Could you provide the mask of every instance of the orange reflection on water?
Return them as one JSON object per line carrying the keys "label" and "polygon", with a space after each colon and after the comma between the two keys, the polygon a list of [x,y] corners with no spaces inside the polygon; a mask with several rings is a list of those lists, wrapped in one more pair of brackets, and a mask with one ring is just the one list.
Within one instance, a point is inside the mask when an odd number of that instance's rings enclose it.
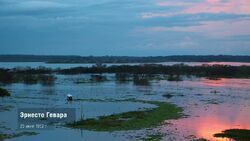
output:
{"label": "orange reflection on water", "polygon": [[207,79],[201,82],[204,84],[204,85],[216,87],[220,87],[225,86],[227,82],[226,83],[227,80],[223,78],[218,78],[220,79],[213,80]]}
{"label": "orange reflection on water", "polygon": [[250,83],[249,79],[236,79],[222,78],[218,78],[220,79],[213,80],[207,79],[203,79],[200,81],[193,82],[193,85],[198,86],[206,86],[217,87],[221,87],[238,88],[250,88]]}
{"label": "orange reflection on water", "polygon": [[[192,132],[196,137],[210,139],[208,140],[215,141],[230,141],[230,139],[224,138],[217,138],[213,137],[214,134],[219,133],[225,130],[230,129],[250,129],[250,123],[249,119],[250,115],[249,108],[243,107],[244,103],[239,103],[239,105],[234,106],[228,105],[220,106],[216,105],[209,107],[209,111],[200,110],[196,111],[200,117],[189,118],[183,119],[176,121],[176,125],[179,130],[184,132],[187,131]],[[243,110],[241,109],[246,108]]]}

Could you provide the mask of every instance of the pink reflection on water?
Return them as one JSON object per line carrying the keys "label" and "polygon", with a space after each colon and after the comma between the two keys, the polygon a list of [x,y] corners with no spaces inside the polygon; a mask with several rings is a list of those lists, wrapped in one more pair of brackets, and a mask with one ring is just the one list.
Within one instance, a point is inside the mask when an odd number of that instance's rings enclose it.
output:
{"label": "pink reflection on water", "polygon": [[250,80],[248,79],[237,79],[223,78],[219,78],[215,80],[212,80],[203,78],[199,81],[193,81],[189,82],[188,81],[189,85],[196,87],[195,86],[203,87],[205,86],[214,88],[212,87],[219,87],[236,88],[250,88]]}
{"label": "pink reflection on water", "polygon": [[222,138],[216,138],[212,136],[216,133],[219,133],[227,129],[231,129],[235,128],[242,129],[250,129],[250,122],[249,120],[250,114],[249,110],[243,109],[243,107],[239,105],[238,106],[234,106],[226,105],[222,106],[214,105],[215,106],[210,106],[208,111],[201,110],[197,110],[196,113],[200,115],[200,117],[188,118],[179,120],[174,122],[174,123],[178,129],[182,132],[187,132],[191,133],[200,138],[204,138],[215,141],[226,141],[230,139]]}
{"label": "pink reflection on water", "polygon": [[[203,78],[198,80],[186,81],[180,82],[182,87],[190,87],[194,88],[194,93],[196,93],[195,88],[204,88],[206,92],[211,90],[210,88],[220,91],[220,94],[210,93],[202,96],[194,96],[191,101],[189,100],[185,100],[186,104],[183,104],[185,108],[188,112],[189,117],[171,121],[172,125],[167,125],[163,127],[164,132],[169,130],[174,132],[177,131],[177,135],[183,135],[186,137],[190,135],[194,135],[198,138],[205,138],[211,141],[233,141],[232,139],[224,138],[215,138],[213,135],[221,132],[228,129],[250,129],[250,97],[249,93],[250,89],[250,79],[235,79],[221,78],[217,80],[211,80]],[[222,101],[217,104],[210,104],[205,100],[210,100],[213,99],[220,101]],[[186,138],[181,138],[177,140],[186,140]]]}

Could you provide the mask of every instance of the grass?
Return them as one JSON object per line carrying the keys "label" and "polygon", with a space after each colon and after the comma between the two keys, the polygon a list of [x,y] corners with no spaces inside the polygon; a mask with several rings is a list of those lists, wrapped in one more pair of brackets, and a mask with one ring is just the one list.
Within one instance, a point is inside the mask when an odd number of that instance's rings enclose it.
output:
{"label": "grass", "polygon": [[170,119],[176,119],[181,117],[182,116],[181,111],[182,113],[182,109],[172,104],[162,102],[150,101],[140,101],[142,102],[152,104],[154,104],[158,107],[151,109],[150,109],[143,111],[134,111],[117,114],[115,114],[107,116],[102,116],[97,119],[93,119],[95,118],[81,120],[73,123],[68,124],[65,126],[72,128],[76,128],[92,130],[97,131],[113,131],[130,130],[134,130],[138,129],[147,128],[158,125],[164,121]]}
{"label": "grass", "polygon": [[10,96],[10,94],[6,89],[0,88],[0,97],[3,97]]}
{"label": "grass", "polygon": [[235,140],[238,141],[249,141],[250,139],[250,130],[246,129],[228,129],[230,130],[226,130],[221,133],[214,134],[214,137],[226,138],[230,138]]}
{"label": "grass", "polygon": [[39,133],[33,132],[20,132],[20,133],[6,134],[1,134],[0,132],[0,141],[2,141],[6,139],[16,138],[22,136],[29,136],[36,135]]}

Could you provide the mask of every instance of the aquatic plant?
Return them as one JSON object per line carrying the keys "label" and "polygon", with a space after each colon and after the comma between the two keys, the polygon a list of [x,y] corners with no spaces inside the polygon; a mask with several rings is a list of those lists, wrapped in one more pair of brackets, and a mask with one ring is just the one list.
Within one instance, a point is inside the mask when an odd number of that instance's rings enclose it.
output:
{"label": "aquatic plant", "polygon": [[90,81],[95,82],[102,82],[107,80],[106,76],[99,74],[95,74],[91,75]]}
{"label": "aquatic plant", "polygon": [[115,75],[116,81],[121,82],[119,83],[123,83],[129,81],[130,75],[127,73],[116,73]]}
{"label": "aquatic plant", "polygon": [[29,136],[36,135],[39,133],[33,132],[22,132],[18,133],[6,134],[0,133],[0,141],[2,141],[6,139],[16,138],[22,136]]}
{"label": "aquatic plant", "polygon": [[0,97],[10,96],[10,94],[6,89],[0,88]]}
{"label": "aquatic plant", "polygon": [[148,79],[147,75],[143,74],[134,74],[133,77],[133,81],[135,85],[149,85],[150,84],[149,81],[149,77]]}

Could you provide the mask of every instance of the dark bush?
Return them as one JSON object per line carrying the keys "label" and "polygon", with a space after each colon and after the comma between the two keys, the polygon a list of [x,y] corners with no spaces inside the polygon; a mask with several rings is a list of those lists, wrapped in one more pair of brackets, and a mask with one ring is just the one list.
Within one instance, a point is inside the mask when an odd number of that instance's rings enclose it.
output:
{"label": "dark bush", "polygon": [[10,96],[10,94],[6,89],[0,88],[0,97]]}

